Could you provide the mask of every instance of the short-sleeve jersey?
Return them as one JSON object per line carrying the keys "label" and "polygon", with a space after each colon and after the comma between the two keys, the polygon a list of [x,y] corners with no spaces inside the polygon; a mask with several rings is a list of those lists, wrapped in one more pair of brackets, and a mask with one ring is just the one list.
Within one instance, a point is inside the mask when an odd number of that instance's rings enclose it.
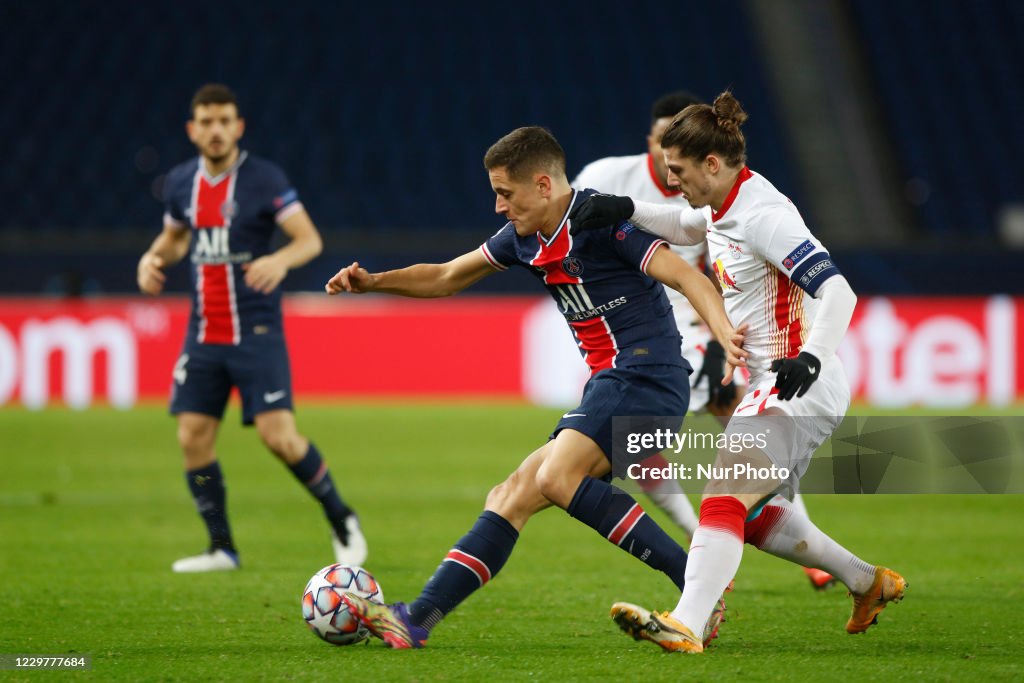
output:
{"label": "short-sleeve jersey", "polygon": [[204,344],[238,344],[246,335],[281,331],[280,287],[265,295],[245,285],[242,265],[269,253],[273,235],[279,223],[302,208],[296,193],[281,169],[272,163],[242,151],[235,165],[214,178],[209,176],[199,156],[170,170],[165,183],[165,226],[192,230],[190,249],[192,304],[188,338]]}
{"label": "short-sleeve jersey", "polygon": [[[603,158],[586,165],[571,184],[578,189],[594,188],[599,192],[629,197],[640,201],[678,206],[685,211],[694,211],[682,196],[681,191],[666,187],[656,173],[653,160],[649,153],[635,155]],[[688,246],[670,245],[672,250],[691,265],[703,272],[706,262],[706,243]],[[677,312],[686,311],[688,315],[679,318],[690,317],[694,323],[701,321],[690,303],[682,294],[671,288],[666,287],[666,294]]]}
{"label": "short-sleeve jersey", "polygon": [[570,327],[586,363],[594,373],[607,368],[657,364],[688,367],[688,363],[679,355],[680,337],[663,286],[646,273],[647,266],[657,249],[667,246],[666,242],[647,233],[626,222],[572,236],[568,215],[575,203],[593,192],[575,192],[557,230],[547,239],[539,233],[523,237],[518,235],[513,224],[509,222],[480,247],[483,256],[498,271],[514,266],[525,267],[543,283]]}
{"label": "short-sleeve jersey", "polygon": [[751,385],[755,384],[758,376],[768,370],[772,360],[797,356],[805,342],[813,321],[818,302],[814,297],[823,282],[840,272],[821,242],[812,235],[793,203],[762,176],[744,167],[719,211],[704,207],[709,258],[723,290],[726,310],[734,326],[749,325],[744,347],[750,354],[748,368],[752,376]]}

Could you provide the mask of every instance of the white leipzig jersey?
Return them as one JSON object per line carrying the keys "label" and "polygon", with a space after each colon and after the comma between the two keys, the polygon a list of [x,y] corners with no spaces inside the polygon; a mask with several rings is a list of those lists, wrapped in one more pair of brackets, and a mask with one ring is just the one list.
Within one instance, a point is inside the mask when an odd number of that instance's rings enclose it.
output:
{"label": "white leipzig jersey", "polygon": [[716,212],[705,206],[703,210],[708,227],[706,238],[710,263],[722,287],[726,310],[734,326],[749,325],[744,347],[750,353],[748,368],[752,376],[751,387],[755,385],[758,376],[768,371],[772,360],[797,356],[806,340],[819,302],[814,297],[821,285],[829,278],[840,273],[822,244],[812,235],[793,203],[762,176],[744,167],[720,210]]}
{"label": "white leipzig jersey", "polygon": [[[637,155],[603,158],[586,165],[572,183],[573,187],[580,189],[592,188],[603,193],[626,196],[640,201],[680,206],[685,210],[698,211],[690,208],[680,191],[666,187],[656,173],[651,155],[646,153]],[[666,292],[675,311],[677,322],[687,320],[691,325],[701,321],[687,299],[674,289],[666,287]],[[691,246],[670,245],[673,251],[697,269],[703,271],[705,267],[706,245],[700,244]],[[690,333],[681,326],[684,337]]]}

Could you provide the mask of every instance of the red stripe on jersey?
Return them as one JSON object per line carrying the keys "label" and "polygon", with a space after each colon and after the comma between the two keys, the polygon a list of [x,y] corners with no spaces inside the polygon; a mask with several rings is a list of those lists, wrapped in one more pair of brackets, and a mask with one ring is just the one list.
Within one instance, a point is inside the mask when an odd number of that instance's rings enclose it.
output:
{"label": "red stripe on jersey", "polygon": [[667,187],[657,173],[654,164],[654,160],[652,155],[648,152],[647,159],[647,166],[651,179],[659,191],[666,197],[674,197],[682,194],[681,190]]}
{"label": "red stripe on jersey", "polygon": [[602,317],[585,321],[570,323],[585,354],[585,361],[593,374],[602,370],[615,367],[615,359],[618,352],[617,347],[603,316]]}
{"label": "red stripe on jersey", "polygon": [[[572,249],[572,240],[568,227],[563,225],[550,243],[545,242],[538,232],[537,238],[540,245],[538,253],[530,262],[531,266],[542,268],[545,272],[544,281],[549,285],[577,286],[578,302],[584,305],[591,305],[583,288],[582,277],[572,276],[564,271],[563,262]],[[592,373],[614,367],[618,348],[604,317],[589,320],[569,323],[575,333],[580,346],[585,353],[585,360]]]}
{"label": "red stripe on jersey", "polygon": [[234,318],[231,305],[232,301],[230,264],[201,265],[199,301],[200,311],[200,342],[211,344],[232,344],[236,342],[235,335]]}
{"label": "red stripe on jersey", "polygon": [[644,510],[638,504],[634,504],[627,512],[609,534],[607,538],[611,542],[619,546],[625,538],[644,514]]}
{"label": "red stripe on jersey", "polygon": [[544,280],[546,284],[575,284],[581,282],[580,278],[567,274],[562,267],[562,263],[571,249],[571,237],[567,228],[563,224],[557,232],[551,244],[546,243],[541,235],[537,232],[537,240],[540,245],[540,249],[536,256],[531,260],[530,265],[542,268],[545,272]]}
{"label": "red stripe on jersey", "polygon": [[484,562],[475,557],[457,549],[451,549],[444,560],[447,561],[452,561],[466,568],[476,575],[482,586],[488,582],[491,578],[491,572]]}
{"label": "red stripe on jersey", "polygon": [[[232,264],[201,264],[197,285],[199,324],[199,342],[210,344],[237,344],[239,340],[237,313],[234,292],[234,276]],[[233,198],[237,169],[212,184],[200,169],[197,173],[192,206],[194,228],[199,230],[229,227],[230,218],[224,215],[224,208]]]}
{"label": "red stripe on jersey", "polygon": [[722,218],[734,202],[741,186],[744,182],[752,177],[752,173],[748,167],[744,166],[740,171],[736,180],[725,200],[717,212],[712,209],[712,221],[716,222]]}
{"label": "red stripe on jersey", "polygon": [[801,325],[799,315],[794,314],[799,294],[796,285],[783,273],[775,268],[776,278],[776,297],[774,309],[775,320],[779,330],[787,332],[782,355],[786,357],[794,357],[799,354],[802,345],[801,336]]}
{"label": "red stripe on jersey", "polygon": [[200,172],[194,210],[194,228],[224,227],[226,223],[222,208],[228,199],[229,186],[233,185],[228,178],[223,179],[215,185],[211,185],[206,178]]}

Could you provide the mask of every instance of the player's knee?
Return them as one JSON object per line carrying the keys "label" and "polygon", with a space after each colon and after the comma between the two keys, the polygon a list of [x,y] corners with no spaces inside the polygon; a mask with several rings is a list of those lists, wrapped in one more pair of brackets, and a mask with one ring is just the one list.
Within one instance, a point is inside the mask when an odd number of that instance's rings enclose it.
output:
{"label": "player's knee", "polygon": [[181,421],[178,425],[177,434],[179,445],[186,451],[193,451],[202,450],[211,447],[214,439],[215,433],[214,429],[204,424],[185,421]]}
{"label": "player's knee", "polygon": [[536,476],[536,484],[541,494],[553,503],[563,508],[568,506],[582,478],[582,473],[577,477],[571,472],[550,461],[544,463],[538,470]]}
{"label": "player's knee", "polygon": [[522,484],[522,475],[517,471],[511,474],[502,482],[492,488],[488,494],[485,505],[489,509],[507,508],[513,505],[517,492],[517,488]]}
{"label": "player's knee", "polygon": [[265,447],[278,457],[288,463],[292,463],[300,461],[308,448],[304,439],[296,433],[289,433],[276,430],[265,430],[260,432],[260,437]]}

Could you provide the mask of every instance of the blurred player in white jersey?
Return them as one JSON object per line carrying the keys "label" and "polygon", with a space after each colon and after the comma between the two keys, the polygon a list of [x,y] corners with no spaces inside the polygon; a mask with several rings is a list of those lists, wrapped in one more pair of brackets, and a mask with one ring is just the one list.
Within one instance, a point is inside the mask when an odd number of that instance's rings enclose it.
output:
{"label": "blurred player in white jersey", "polygon": [[[627,196],[635,200],[677,207],[680,211],[692,213],[695,220],[701,220],[702,213],[688,204],[681,190],[668,184],[668,171],[661,145],[662,136],[676,115],[689,105],[702,103],[697,97],[685,91],[674,91],[659,97],[652,106],[650,130],[647,136],[648,153],[628,156],[603,158],[586,165],[573,182],[573,186],[579,189],[592,188],[607,194]],[[743,393],[732,383],[724,386],[720,383],[724,373],[724,353],[687,299],[670,288],[666,289],[683,342],[682,354],[697,372],[691,375],[690,412],[699,413],[705,410],[725,421],[735,410]],[[697,514],[676,480],[638,480],[645,494],[660,507],[691,537],[698,526]],[[703,241],[694,245],[672,245],[672,250],[698,270],[706,270],[707,243]],[[833,576],[819,569],[803,567],[813,589],[824,590],[836,582]],[[793,503],[803,514],[807,514],[802,498],[797,494]],[[664,462],[651,462],[650,467],[664,467]]]}
{"label": "blurred player in white jersey", "polygon": [[[745,350],[751,354],[746,364],[751,376],[748,391],[728,423],[728,436],[765,437],[754,447],[739,450],[720,449],[715,465],[721,469],[705,488],[698,527],[692,540],[683,593],[675,610],[658,614],[627,602],[613,605],[611,614],[622,629],[637,639],[649,640],[670,651],[696,653],[704,651],[698,634],[741,563],[744,541],[778,557],[831,572],[849,588],[854,604],[845,630],[858,634],[871,626],[887,603],[902,599],[907,582],[893,570],[865,563],[822,532],[790,502],[815,450],[826,440],[842,420],[850,403],[850,390],[840,361],[835,354],[852,316],[857,298],[823,246],[810,232],[792,203],[766,180],[746,167],[745,140],[740,128],[747,116],[730,92],[722,93],[712,105],[692,105],[675,116],[662,140],[671,185],[679,187],[696,213],[614,196],[596,196],[569,217],[579,230],[623,217],[673,243],[694,244],[706,240],[712,265],[722,287],[731,322],[747,326]],[[738,471],[749,468],[772,473],[767,477],[739,476]]]}

